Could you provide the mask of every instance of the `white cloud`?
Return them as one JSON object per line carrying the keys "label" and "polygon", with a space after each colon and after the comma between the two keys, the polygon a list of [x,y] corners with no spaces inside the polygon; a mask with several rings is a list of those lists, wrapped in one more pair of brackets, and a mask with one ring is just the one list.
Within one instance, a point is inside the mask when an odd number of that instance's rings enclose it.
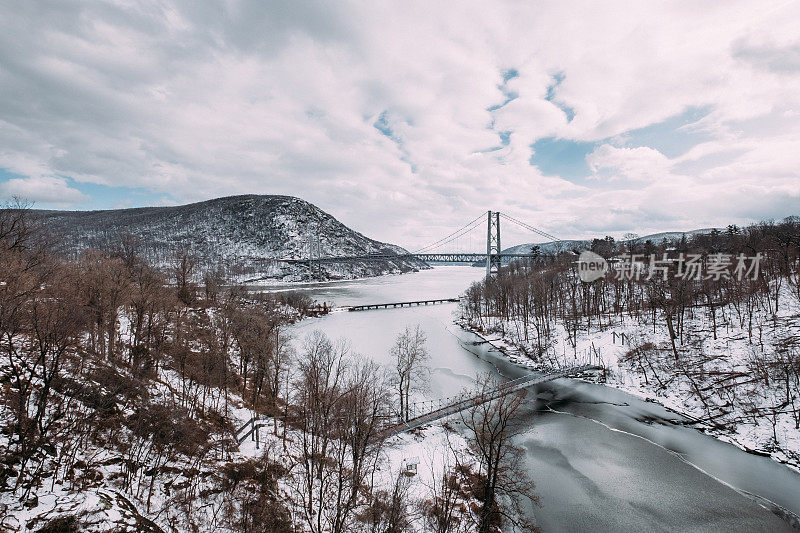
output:
{"label": "white cloud", "polygon": [[88,197],[76,189],[69,187],[65,179],[56,177],[31,177],[29,178],[14,178],[0,183],[0,196],[7,198],[15,197],[37,204],[42,203],[64,208],[73,207],[75,204],[88,201]]}
{"label": "white cloud", "polygon": [[670,166],[669,159],[657,150],[647,147],[625,148],[615,147],[609,144],[599,146],[585,158],[590,169],[594,173],[594,177],[610,181],[623,180],[650,182],[664,177]]}
{"label": "white cloud", "polygon": [[[469,2],[458,6],[437,2],[312,4],[299,2],[280,7],[254,0],[202,3],[174,0],[166,2],[85,2],[78,6],[19,2],[6,8],[0,24],[0,167],[35,178],[58,198],[67,184],[46,176],[65,175],[80,181],[140,187],[187,202],[236,193],[294,194],[315,203],[368,235],[412,246],[434,240],[486,209],[501,209],[557,235],[578,236],[600,228],[574,213],[613,202],[615,216],[604,221],[643,234],[644,228],[671,229],[674,224],[721,224],[800,211],[799,204],[777,200],[776,191],[796,191],[795,153],[800,153],[800,124],[775,117],[775,109],[800,109],[800,73],[792,68],[799,4],[755,1],[716,4],[563,2],[539,4]],[[651,147],[598,147],[589,162],[622,178],[577,185],[558,177],[547,177],[529,163],[532,142],[546,136],[597,142],[704,105],[712,108],[704,123],[714,140],[705,149],[737,155],[688,177],[669,170],[676,164]],[[572,121],[545,96],[556,72],[565,75],[557,90],[558,101],[576,111]],[[502,73],[511,67],[520,73],[506,84],[519,97],[493,113],[487,109],[503,102]],[[387,138],[372,125],[386,111],[397,141]],[[708,206],[708,200],[723,197],[743,209],[723,212]],[[499,131],[511,131],[508,146],[492,153],[484,150],[500,144]]]}

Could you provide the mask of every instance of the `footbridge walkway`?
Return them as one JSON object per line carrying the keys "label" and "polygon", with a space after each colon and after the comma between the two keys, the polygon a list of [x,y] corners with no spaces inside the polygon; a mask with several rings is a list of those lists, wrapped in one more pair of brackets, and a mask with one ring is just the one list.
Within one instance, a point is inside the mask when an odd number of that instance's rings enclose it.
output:
{"label": "footbridge walkway", "polygon": [[[604,370],[599,366],[586,364],[555,370],[542,374],[530,374],[505,383],[492,390],[471,396],[462,395],[457,397],[438,400],[431,400],[417,404],[431,407],[432,409],[405,421],[388,425],[377,434],[377,439],[382,440],[412,430],[468,409],[519,391],[531,386],[562,378],[575,377],[586,372]],[[253,417],[236,430],[237,441],[241,445],[249,436],[258,443],[258,430],[270,424],[270,420],[257,417]]]}
{"label": "footbridge walkway", "polygon": [[531,386],[566,377],[573,377],[589,371],[602,370],[602,367],[586,364],[562,369],[543,374],[527,375],[505,383],[490,391],[467,397],[457,397],[454,401],[406,421],[389,426],[379,433],[380,438],[388,438],[406,432],[479,405],[519,391]]}

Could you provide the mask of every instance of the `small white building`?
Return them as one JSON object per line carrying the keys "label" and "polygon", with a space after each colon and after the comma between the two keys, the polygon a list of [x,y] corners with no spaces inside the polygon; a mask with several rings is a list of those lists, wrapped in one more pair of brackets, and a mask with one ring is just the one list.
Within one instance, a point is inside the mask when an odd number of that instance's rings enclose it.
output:
{"label": "small white building", "polygon": [[410,457],[402,459],[402,470],[404,474],[411,475],[416,475],[418,471],[419,459],[418,457]]}

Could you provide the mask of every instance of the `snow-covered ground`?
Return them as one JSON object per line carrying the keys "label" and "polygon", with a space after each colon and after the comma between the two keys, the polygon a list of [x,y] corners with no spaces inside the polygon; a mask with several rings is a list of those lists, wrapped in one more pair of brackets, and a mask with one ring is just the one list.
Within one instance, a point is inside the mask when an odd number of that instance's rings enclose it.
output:
{"label": "snow-covered ground", "polygon": [[[757,368],[759,357],[781,347],[785,340],[800,337],[800,304],[787,293],[775,318],[762,311],[756,315],[751,339],[746,324],[738,320],[734,309],[727,307],[717,313],[717,339],[713,339],[711,318],[706,309],[697,309],[691,318],[686,319],[683,341],[676,340],[680,361],[674,360],[667,328],[662,316],[656,319],[656,324],[643,323],[624,314],[605,317],[602,327],[584,325],[573,343],[562,323],[554,326],[550,346],[542,357],[534,359],[527,354],[535,353],[534,331],[529,332],[528,342],[515,325],[495,320],[481,328],[460,320],[461,326],[483,337],[511,360],[534,370],[588,363],[606,367],[605,384],[620,389],[638,397],[657,402],[670,409],[701,422],[704,431],[747,450],[765,454],[800,471],[800,430],[788,408],[772,414],[768,406],[784,403],[785,389],[780,380],[770,379],[768,385],[762,380],[754,378],[753,368]],[[650,355],[652,366],[630,359],[630,350],[648,343],[653,345]],[[762,410],[761,414],[753,416],[753,408]]]}
{"label": "snow-covered ground", "polygon": [[[732,309],[723,309],[717,316],[717,339],[712,338],[710,316],[704,308],[697,309],[685,324],[679,364],[674,362],[666,326],[660,318],[654,325],[623,315],[604,317],[602,327],[584,325],[573,346],[563,324],[555,324],[546,355],[534,361],[527,354],[534,353],[532,331],[527,341],[515,325],[496,322],[477,332],[519,364],[538,369],[588,362],[601,364],[606,368],[605,383],[705,422],[707,431],[742,447],[767,453],[776,459],[800,468],[800,433],[790,412],[751,416],[752,407],[771,405],[783,393],[779,383],[772,381],[769,386],[750,378],[758,357],[780,345],[781,339],[800,337],[800,305],[787,297],[780,313],[774,319],[765,313],[757,314],[752,339]],[[171,460],[154,485],[152,496],[148,497],[147,480],[138,483],[138,495],[126,490],[121,476],[123,452],[110,446],[93,445],[79,451],[75,476],[93,476],[95,483],[74,485],[62,476],[45,475],[26,501],[20,501],[18,494],[0,493],[0,530],[14,531],[41,527],[50,520],[77,515],[92,531],[107,531],[110,525],[120,531],[184,531],[187,501],[193,502],[190,514],[201,531],[224,530],[218,516],[227,499],[237,496],[219,492],[221,470],[227,465],[265,458],[291,466],[292,444],[298,437],[292,430],[286,431],[286,448],[282,424],[266,419],[257,441],[248,438],[234,451],[209,451],[199,464],[190,464],[181,459]],[[391,438],[382,449],[375,488],[390,494],[400,473],[408,480],[408,499],[418,532],[423,530],[419,503],[432,498],[444,472],[457,462],[474,463],[455,416],[449,422],[433,425]],[[175,371],[162,367],[157,378],[150,383],[148,394],[152,402],[167,405],[183,382]],[[227,421],[237,429],[254,417],[240,396],[229,393]],[[652,343],[651,366],[644,369],[631,358],[631,349]],[[281,502],[291,502],[292,494],[288,479],[279,480]],[[129,319],[121,315],[119,325],[121,340],[128,342]],[[736,386],[726,389],[719,386],[720,376],[732,379]],[[8,436],[0,433],[0,449],[8,446]],[[200,477],[183,474],[193,469],[203,472]]]}
{"label": "snow-covered ground", "polygon": [[[71,520],[77,516],[84,531],[183,531],[186,526],[182,505],[186,494],[182,491],[189,478],[182,473],[198,466],[210,474],[197,485],[192,520],[199,531],[229,531],[215,518],[224,504],[220,494],[209,491],[214,488],[214,476],[227,464],[266,459],[290,466],[293,445],[301,441],[297,432],[290,429],[285,432],[281,422],[260,416],[263,426],[238,446],[221,457],[210,456],[200,465],[186,463],[180,460],[166,464],[171,473],[159,475],[152,494],[149,512],[145,504],[147,497],[147,479],[138,497],[126,491],[121,481],[120,462],[124,454],[117,450],[92,445],[78,452],[82,473],[91,473],[98,482],[80,488],[53,475],[44,475],[25,501],[20,501],[18,493],[0,492],[0,531],[17,531],[34,530],[59,520]],[[432,497],[444,471],[454,466],[453,454],[457,452],[461,461],[470,461],[466,441],[459,433],[440,425],[434,425],[390,438],[382,449],[375,479],[375,491],[386,491],[389,495],[399,474],[404,473],[408,486],[409,512],[415,515],[414,531],[423,531],[419,503]],[[240,396],[230,393],[228,407],[228,421],[236,428],[246,426],[256,414],[246,407]],[[178,374],[170,370],[162,370],[151,391],[154,400],[162,400],[180,387]],[[291,480],[283,477],[279,483],[280,490],[279,499],[289,505],[292,500]],[[0,434],[0,447],[8,446],[8,437]],[[285,435],[287,448],[283,448]],[[409,465],[416,465],[412,472]]]}

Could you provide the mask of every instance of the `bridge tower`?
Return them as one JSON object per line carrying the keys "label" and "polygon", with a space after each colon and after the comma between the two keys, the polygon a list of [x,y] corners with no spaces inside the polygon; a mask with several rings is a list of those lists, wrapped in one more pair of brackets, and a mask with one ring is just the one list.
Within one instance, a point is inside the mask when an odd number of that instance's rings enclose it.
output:
{"label": "bridge tower", "polygon": [[489,210],[487,219],[487,236],[486,269],[486,280],[497,274],[501,266],[500,217],[500,213]]}

